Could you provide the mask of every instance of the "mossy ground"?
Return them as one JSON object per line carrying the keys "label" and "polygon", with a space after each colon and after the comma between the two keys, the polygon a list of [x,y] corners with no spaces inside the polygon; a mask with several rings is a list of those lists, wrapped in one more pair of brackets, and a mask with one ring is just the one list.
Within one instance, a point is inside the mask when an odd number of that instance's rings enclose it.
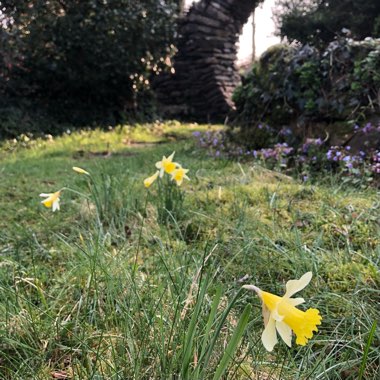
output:
{"label": "mossy ground", "polygon": [[[57,378],[80,379],[206,379],[221,376],[230,379],[359,379],[375,379],[379,372],[380,351],[378,329],[371,335],[371,328],[379,318],[380,285],[379,258],[379,197],[375,190],[345,187],[333,176],[322,184],[306,185],[281,173],[270,171],[253,162],[241,163],[208,157],[194,143],[190,133],[209,127],[174,123],[118,128],[111,131],[82,131],[56,138],[3,143],[1,156],[0,213],[0,379],[44,379]],[[307,346],[288,349],[281,341],[272,353],[267,353],[259,340],[263,327],[259,298],[240,287],[247,283],[281,295],[287,280],[298,278],[307,271],[313,271],[313,281],[302,293],[308,307],[319,308],[324,321]],[[183,184],[184,200],[180,210],[166,223],[159,222],[156,183],[148,191],[143,187],[142,180],[155,172],[155,161],[175,150],[175,159],[189,170],[190,181]],[[39,193],[55,191],[63,187],[74,189],[85,196],[68,191],[63,191],[60,211],[53,213],[40,204]],[[227,344],[235,339],[247,304],[252,304],[248,324],[237,350]],[[72,172],[73,165],[90,171],[97,191],[95,202],[93,188],[86,177]],[[221,359],[227,348],[233,354],[227,364]]]}

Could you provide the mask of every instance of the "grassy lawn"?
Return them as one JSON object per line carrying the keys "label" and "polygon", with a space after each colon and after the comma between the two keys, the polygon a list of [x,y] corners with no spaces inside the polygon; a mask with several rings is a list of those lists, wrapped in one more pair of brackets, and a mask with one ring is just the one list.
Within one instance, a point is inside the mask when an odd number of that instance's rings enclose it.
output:
{"label": "grassy lawn", "polygon": [[[118,128],[108,132],[94,131],[76,132],[57,138],[2,144],[0,160],[0,379],[263,379],[376,379],[380,370],[380,333],[374,324],[380,320],[380,258],[379,199],[376,190],[348,188],[332,176],[321,184],[305,185],[283,174],[271,171],[251,161],[241,163],[208,157],[192,140],[192,132],[210,127],[196,125],[174,123]],[[298,295],[307,301],[299,309],[318,308],[323,319],[319,329],[307,345],[288,348],[281,339],[272,352],[267,352],[261,341],[263,326],[260,298],[241,287],[246,283],[283,296],[287,280],[299,278],[308,271],[313,271],[313,281]],[[175,151],[175,159],[189,170],[190,179],[169,196],[158,182],[145,190],[143,180],[155,172],[155,162]],[[61,210],[54,213],[40,204],[39,193],[53,192],[62,188]],[[91,177],[73,172],[72,166],[82,167],[91,173]],[[165,195],[171,203],[170,213],[165,212],[161,201]]]}

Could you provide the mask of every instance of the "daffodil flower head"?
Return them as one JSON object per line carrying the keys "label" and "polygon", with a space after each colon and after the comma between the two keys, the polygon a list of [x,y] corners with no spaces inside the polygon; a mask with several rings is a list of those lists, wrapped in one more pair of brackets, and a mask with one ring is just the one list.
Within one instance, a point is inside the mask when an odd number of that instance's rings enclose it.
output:
{"label": "daffodil flower head", "polygon": [[89,175],[88,176],[91,174],[89,172],[79,167],[74,167],[76,166],[72,167],[73,170],[79,174]]}
{"label": "daffodil flower head", "polygon": [[60,203],[59,205],[60,199],[61,190],[54,193],[41,193],[40,195],[41,197],[45,197],[47,198],[40,202],[46,207],[48,208],[52,208],[52,211],[55,212],[55,211],[60,209]]}
{"label": "daffodil flower head", "polygon": [[172,178],[172,180],[174,180],[179,187],[182,183],[184,178],[185,178],[188,180],[190,180],[190,178],[185,174],[190,170],[186,169],[185,169],[180,166],[178,168],[174,170],[171,174]]}
{"label": "daffodil flower head", "polygon": [[162,178],[165,172],[169,174],[170,174],[175,170],[178,165],[177,163],[173,162],[172,161],[174,157],[175,152],[173,152],[169,157],[163,156],[162,160],[157,162],[155,165],[158,170],[159,168],[159,172],[160,178]]}
{"label": "daffodil flower head", "polygon": [[161,171],[157,170],[156,173],[149,177],[144,180],[144,186],[147,188],[149,188],[158,177],[160,172]]}
{"label": "daffodil flower head", "polygon": [[304,312],[295,307],[305,302],[303,298],[291,298],[291,296],[303,289],[308,285],[312,277],[312,272],[307,272],[298,280],[291,280],[286,283],[286,294],[282,297],[264,291],[253,285],[244,285],[243,288],[255,291],[262,300],[263,313],[265,328],[262,334],[262,341],[265,347],[268,351],[272,351],[277,342],[277,332],[288,346],[291,348],[292,330],[296,336],[296,344],[304,346],[313,335],[313,333],[318,331],[317,325],[320,325],[322,318],[319,313],[319,310],[311,308]]}

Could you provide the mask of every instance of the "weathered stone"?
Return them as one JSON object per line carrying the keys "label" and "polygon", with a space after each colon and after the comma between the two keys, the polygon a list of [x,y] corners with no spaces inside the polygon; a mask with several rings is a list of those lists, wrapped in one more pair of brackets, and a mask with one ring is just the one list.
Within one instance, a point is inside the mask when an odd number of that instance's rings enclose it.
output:
{"label": "weathered stone", "polygon": [[202,120],[223,120],[233,107],[231,97],[234,90],[239,83],[239,77],[235,64],[237,48],[236,44],[243,27],[252,11],[261,0],[203,0],[193,5],[179,24],[179,33],[180,37],[177,45],[178,51],[173,60],[175,72],[174,74],[163,73],[152,82],[159,101],[167,106],[184,104],[184,107],[172,107],[182,113]]}

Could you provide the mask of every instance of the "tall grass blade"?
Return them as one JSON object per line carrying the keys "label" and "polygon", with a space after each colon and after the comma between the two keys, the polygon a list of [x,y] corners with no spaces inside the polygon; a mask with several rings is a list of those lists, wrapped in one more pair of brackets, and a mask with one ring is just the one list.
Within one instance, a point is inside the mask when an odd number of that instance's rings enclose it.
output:
{"label": "tall grass blade", "polygon": [[364,350],[363,357],[360,367],[359,371],[359,375],[358,380],[361,380],[363,377],[367,362],[368,357],[369,349],[373,340],[376,329],[377,324],[375,320],[372,325],[371,329],[369,333],[368,339]]}
{"label": "tall grass blade", "polygon": [[227,347],[214,375],[213,380],[217,380],[221,378],[226,370],[229,364],[232,359],[235,352],[245,331],[248,322],[251,309],[251,305],[247,304],[240,319],[232,337]]}

